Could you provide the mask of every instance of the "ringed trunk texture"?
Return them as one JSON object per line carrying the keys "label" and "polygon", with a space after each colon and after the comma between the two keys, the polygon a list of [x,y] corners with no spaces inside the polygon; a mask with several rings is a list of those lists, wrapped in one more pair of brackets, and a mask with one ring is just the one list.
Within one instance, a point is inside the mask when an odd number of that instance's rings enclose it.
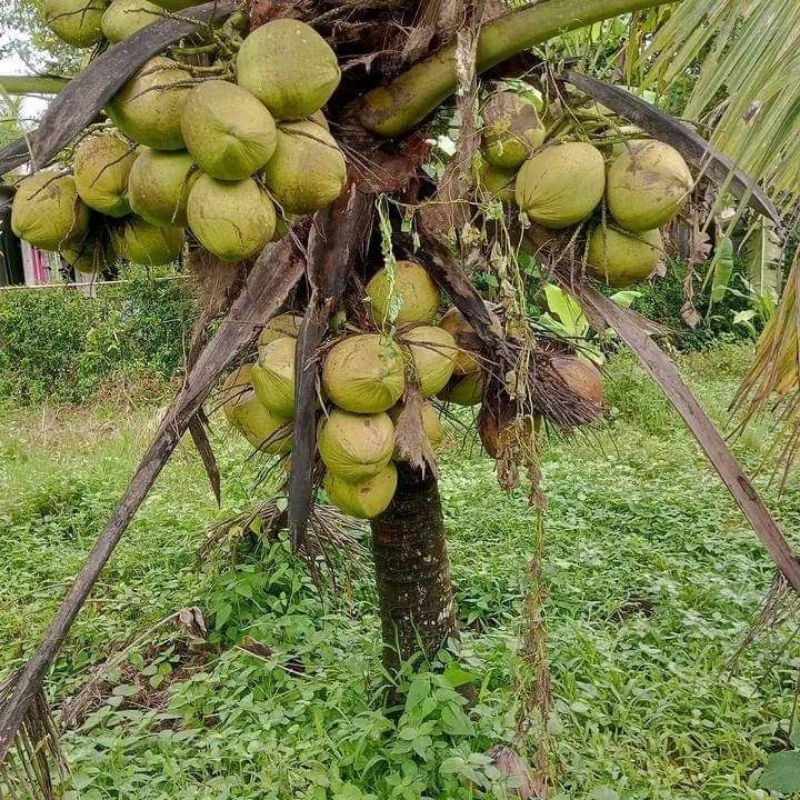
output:
{"label": "ringed trunk texture", "polygon": [[429,468],[424,475],[404,462],[398,465],[398,484],[395,496],[388,509],[371,523],[374,562],[380,609],[384,647],[383,662],[388,672],[395,673],[403,662],[420,651],[431,658],[457,628],[441,504],[436,478]]}

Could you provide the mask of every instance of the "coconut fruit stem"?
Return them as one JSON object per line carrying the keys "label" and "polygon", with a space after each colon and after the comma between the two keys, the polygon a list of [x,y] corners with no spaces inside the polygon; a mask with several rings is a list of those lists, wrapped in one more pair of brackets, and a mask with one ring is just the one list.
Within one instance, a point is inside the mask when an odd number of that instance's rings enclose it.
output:
{"label": "coconut fruit stem", "polygon": [[70,82],[70,78],[53,76],[0,76],[0,89],[10,95],[49,94],[57,94]]}

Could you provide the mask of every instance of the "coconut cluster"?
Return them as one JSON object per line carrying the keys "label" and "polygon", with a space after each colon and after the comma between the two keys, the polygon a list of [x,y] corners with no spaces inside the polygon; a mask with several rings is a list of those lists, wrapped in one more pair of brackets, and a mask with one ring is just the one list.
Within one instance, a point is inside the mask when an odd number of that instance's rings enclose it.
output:
{"label": "coconut cluster", "polygon": [[[535,98],[501,90],[490,95],[482,109],[483,124],[481,157],[477,179],[485,194],[504,203],[514,203],[546,240],[548,231],[562,232],[576,229],[585,240],[586,268],[593,277],[617,288],[648,278],[664,255],[664,245],[661,230],[684,208],[693,186],[693,177],[681,154],[665,142],[649,139],[635,128],[627,132],[632,138],[607,147],[607,137],[587,128],[581,140],[555,137],[550,139],[540,116],[541,106]],[[593,120],[605,118],[595,109]]]}

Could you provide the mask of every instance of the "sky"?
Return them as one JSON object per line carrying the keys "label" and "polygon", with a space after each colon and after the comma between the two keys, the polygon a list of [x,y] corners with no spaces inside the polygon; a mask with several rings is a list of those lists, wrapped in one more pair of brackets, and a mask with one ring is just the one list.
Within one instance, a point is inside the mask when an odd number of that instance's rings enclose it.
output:
{"label": "sky", "polygon": [[[30,74],[30,70],[27,66],[20,58],[15,55],[0,59],[0,75],[19,75]],[[25,117],[39,116],[47,106],[47,100],[42,98],[34,97],[27,97],[23,102],[23,113]],[[0,47],[6,43],[6,34],[0,34]]]}

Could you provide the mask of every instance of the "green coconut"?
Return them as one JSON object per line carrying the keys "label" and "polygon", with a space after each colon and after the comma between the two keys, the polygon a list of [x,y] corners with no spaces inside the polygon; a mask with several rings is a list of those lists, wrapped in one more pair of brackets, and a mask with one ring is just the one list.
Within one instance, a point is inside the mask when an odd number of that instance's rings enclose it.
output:
{"label": "green coconut", "polygon": [[351,483],[327,473],[323,484],[330,501],[343,511],[351,516],[362,519],[370,519],[378,516],[386,510],[393,499],[397,486],[397,470],[394,464],[388,463],[377,475],[357,483]]}
{"label": "green coconut", "polygon": [[458,351],[455,339],[449,332],[440,327],[423,325],[412,329],[402,336],[402,343],[407,346],[411,356],[414,375],[423,397],[430,397],[435,395],[446,386],[452,376]]}
{"label": "green coconut", "polygon": [[210,80],[198,84],[189,94],[182,113],[181,128],[186,147],[198,165],[207,173],[217,179],[230,181],[243,179],[252,175],[265,165],[275,151],[277,135],[275,123],[269,111],[250,92],[234,83],[221,80]]}
{"label": "green coconut", "polygon": [[139,217],[132,215],[123,220],[112,232],[112,243],[120,257],[133,263],[154,266],[165,265],[177,260],[182,250],[184,239],[184,228],[177,226],[161,227],[152,225]]}
{"label": "green coconut", "polygon": [[396,262],[394,270],[381,269],[371,278],[366,287],[366,294],[369,300],[371,318],[374,324],[380,327],[388,318],[390,306],[395,306],[399,309],[393,323],[399,326],[429,324],[437,314],[441,299],[439,291],[425,269],[414,261],[401,260]]}
{"label": "green coconut", "polygon": [[367,414],[355,414],[334,408],[319,426],[318,447],[322,459],[329,473],[348,482],[362,481],[377,474],[390,462],[394,448],[394,425],[387,413]]}
{"label": "green coconut", "polygon": [[[430,402],[426,402],[421,405],[422,428],[424,433],[430,444],[432,449],[435,450],[439,447],[444,438],[444,429],[439,414],[434,406]],[[399,403],[387,412],[395,425],[396,425],[405,407],[404,403]],[[403,460],[396,445],[395,447],[392,458],[397,461]]]}
{"label": "green coconut", "polygon": [[128,182],[130,171],[137,158],[136,150],[126,141],[115,135],[98,134],[90,136],[82,140],[76,149],[73,161],[73,173],[78,194],[87,206],[108,216],[119,218],[128,215],[131,209],[128,197]]}
{"label": "green coconut", "polygon": [[224,383],[222,391],[223,409],[226,417],[232,426],[240,432],[254,448],[276,455],[282,455],[290,452],[292,444],[291,422],[274,415],[259,402],[250,383],[251,365],[244,365],[233,372]]}
{"label": "green coconut", "polygon": [[516,171],[503,169],[495,166],[488,161],[484,160],[480,167],[478,174],[478,182],[480,187],[494,199],[507,203],[513,202],[515,197],[515,189]]}
{"label": "green coconut", "polygon": [[323,107],[339,84],[341,75],[335,53],[321,36],[308,25],[297,20],[285,18],[272,21],[258,28],[246,37],[239,50],[237,61],[237,81],[259,99],[278,120],[299,119],[309,116]]}
{"label": "green coconut", "polygon": [[439,326],[453,337],[457,348],[453,356],[454,366],[454,375],[465,375],[477,372],[480,367],[479,357],[480,341],[473,328],[457,308],[451,308],[443,317]]}
{"label": "green coconut", "polygon": [[101,21],[107,6],[106,0],[44,0],[42,6],[44,24],[57,36],[71,46],[81,48],[93,46],[102,39]]}
{"label": "green coconut", "polygon": [[101,28],[104,35],[110,42],[117,43],[129,38],[145,27],[164,18],[164,9],[149,0],[112,0],[102,18]]}
{"label": "green coconut", "polygon": [[271,239],[276,225],[276,212],[272,202],[264,190],[251,178],[233,182],[222,182],[204,174],[197,179],[190,192],[187,207],[187,215],[192,232],[207,250],[225,262],[237,262],[262,250]]}
{"label": "green coconut", "polygon": [[107,104],[106,112],[122,132],[139,143],[160,150],[179,150],[185,148],[181,128],[181,116],[184,105],[193,86],[193,77],[189,71],[173,60],[159,56],[148,61],[122,88]]}
{"label": "green coconut", "polygon": [[511,92],[499,92],[492,95],[481,110],[484,122],[483,133],[483,152],[486,159],[493,165],[502,169],[512,170],[520,166],[544,141],[546,132],[533,103],[518,94]]}
{"label": "green coconut", "polygon": [[596,226],[590,234],[587,257],[587,266],[590,274],[612,286],[620,288],[645,279],[650,276],[663,254],[663,243],[660,231],[656,229],[639,234],[631,233],[608,227]]}
{"label": "green coconut", "polygon": [[295,380],[296,338],[279,337],[260,350],[258,362],[252,368],[250,379],[259,401],[272,413],[285,418],[293,418],[295,414]]}
{"label": "green coconut", "polygon": [[110,242],[88,236],[78,246],[62,248],[59,252],[60,257],[71,267],[75,270],[87,274],[98,274],[116,261],[117,256]]}
{"label": "green coconut", "polygon": [[299,335],[300,327],[303,321],[303,317],[289,313],[285,313],[271,319],[264,327],[258,339],[258,344],[259,354],[271,343],[280,338],[289,337],[296,340]]}
{"label": "green coconut", "polygon": [[606,195],[609,211],[617,222],[625,229],[636,232],[649,231],[664,225],[677,215],[688,200],[693,184],[692,174],[680,153],[665,143],[653,140],[639,140],[630,142],[623,152],[613,161],[608,171]]}
{"label": "green coconut", "polygon": [[483,397],[484,381],[483,374],[479,371],[462,376],[454,376],[449,383],[439,394],[440,399],[462,406],[473,406],[481,402]]}
{"label": "green coconut", "polygon": [[87,232],[89,224],[89,211],[78,195],[74,177],[61,174],[54,170],[44,170],[22,180],[17,187],[12,206],[11,226],[15,235],[29,242],[32,246],[43,250],[54,251],[81,241]]}
{"label": "green coconut", "polygon": [[164,227],[173,225],[186,226],[188,222],[186,208],[190,191],[200,174],[191,157],[186,151],[162,151],[146,148],[139,154],[131,168],[128,183],[128,200],[133,211],[151,224]]}
{"label": "green coconut", "polygon": [[359,334],[345,338],[332,347],[325,360],[322,373],[322,385],[327,395],[334,404],[351,412],[368,414],[386,411],[400,399],[405,388],[404,363],[402,351],[390,338],[377,334]]}
{"label": "green coconut", "polygon": [[264,175],[267,185],[284,212],[290,214],[305,214],[328,206],[339,196],[346,182],[347,170],[345,159],[334,138],[323,127],[309,120],[279,125],[277,135],[277,145],[274,153],[264,169]]}
{"label": "green coconut", "polygon": [[594,146],[581,142],[569,142],[548,147],[536,153],[523,164],[516,180],[515,193],[518,206],[534,221],[548,228],[560,229],[580,222],[589,216],[602,199],[605,186],[605,166],[602,154]]}

